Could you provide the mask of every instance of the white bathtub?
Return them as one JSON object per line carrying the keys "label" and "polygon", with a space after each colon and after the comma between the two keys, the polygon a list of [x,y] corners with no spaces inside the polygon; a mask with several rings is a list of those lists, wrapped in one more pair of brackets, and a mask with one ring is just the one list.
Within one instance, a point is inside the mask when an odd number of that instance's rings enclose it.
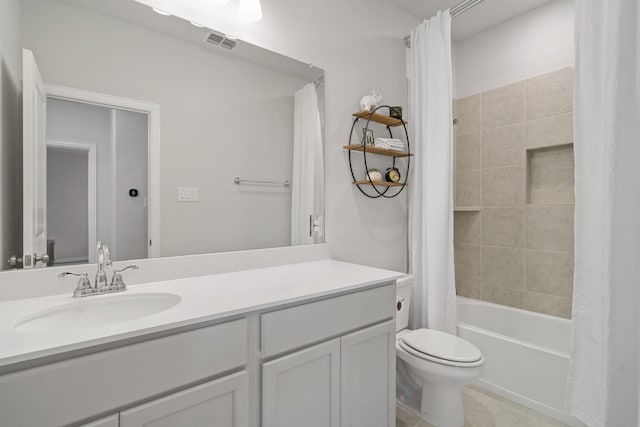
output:
{"label": "white bathtub", "polygon": [[565,412],[565,392],[569,362],[570,328],[571,323],[569,320],[466,298],[458,297],[457,311],[458,315],[458,335],[476,345],[485,357],[485,374],[474,383],[480,387],[571,425],[580,425]]}

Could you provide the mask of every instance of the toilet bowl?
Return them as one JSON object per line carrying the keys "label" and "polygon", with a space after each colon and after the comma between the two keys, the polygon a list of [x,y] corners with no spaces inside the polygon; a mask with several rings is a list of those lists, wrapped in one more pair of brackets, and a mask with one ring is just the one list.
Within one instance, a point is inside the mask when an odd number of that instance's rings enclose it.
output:
{"label": "toilet bowl", "polygon": [[412,277],[408,276],[398,281],[396,331],[397,381],[405,381],[417,394],[413,407],[405,398],[398,403],[414,411],[428,422],[438,427],[461,427],[464,423],[464,415],[462,397],[462,386],[481,376],[484,371],[484,358],[479,349],[467,341],[454,335],[439,331],[427,329],[411,330],[407,329]]}

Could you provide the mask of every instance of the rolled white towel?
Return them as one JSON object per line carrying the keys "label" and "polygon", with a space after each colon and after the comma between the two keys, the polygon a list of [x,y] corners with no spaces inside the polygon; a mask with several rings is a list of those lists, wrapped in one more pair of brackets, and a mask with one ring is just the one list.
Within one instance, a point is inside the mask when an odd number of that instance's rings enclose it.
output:
{"label": "rolled white towel", "polygon": [[389,146],[392,147],[403,149],[404,149],[405,145],[403,144],[396,144],[388,143]]}
{"label": "rolled white towel", "polygon": [[374,142],[382,142],[392,144],[403,144],[403,143],[400,139],[394,138],[388,138],[379,137],[375,138]]}
{"label": "rolled white towel", "polygon": [[374,146],[377,148],[385,149],[389,149],[391,148],[389,144],[381,142],[374,142]]}

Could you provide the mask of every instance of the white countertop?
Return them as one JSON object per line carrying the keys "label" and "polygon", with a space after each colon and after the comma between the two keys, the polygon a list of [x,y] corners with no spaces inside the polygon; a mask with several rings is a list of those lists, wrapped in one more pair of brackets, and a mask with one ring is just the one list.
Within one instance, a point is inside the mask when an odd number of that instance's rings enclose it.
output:
{"label": "white countertop", "polygon": [[[359,289],[401,277],[402,273],[331,260],[318,261],[218,274],[135,285],[120,293],[76,299],[70,294],[49,296],[4,302],[0,303],[0,368],[19,363],[60,354],[176,328],[222,319],[228,317],[271,308],[285,304],[299,302],[346,291]],[[181,302],[168,310],[135,320],[87,329],[78,328],[38,332],[16,330],[14,326],[26,317],[34,313],[69,304],[82,304],[88,301],[128,295],[159,292],[180,295]]]}

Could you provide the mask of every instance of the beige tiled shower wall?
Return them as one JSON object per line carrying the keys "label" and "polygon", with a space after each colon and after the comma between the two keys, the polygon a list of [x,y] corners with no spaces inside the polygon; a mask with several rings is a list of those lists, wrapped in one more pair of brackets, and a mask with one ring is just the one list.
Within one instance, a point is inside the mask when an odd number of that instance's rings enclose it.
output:
{"label": "beige tiled shower wall", "polygon": [[458,119],[455,128],[455,244],[456,286],[459,295],[567,318],[571,316],[573,265],[574,162],[573,157],[572,106],[573,68],[566,68],[454,101],[454,116]]}

